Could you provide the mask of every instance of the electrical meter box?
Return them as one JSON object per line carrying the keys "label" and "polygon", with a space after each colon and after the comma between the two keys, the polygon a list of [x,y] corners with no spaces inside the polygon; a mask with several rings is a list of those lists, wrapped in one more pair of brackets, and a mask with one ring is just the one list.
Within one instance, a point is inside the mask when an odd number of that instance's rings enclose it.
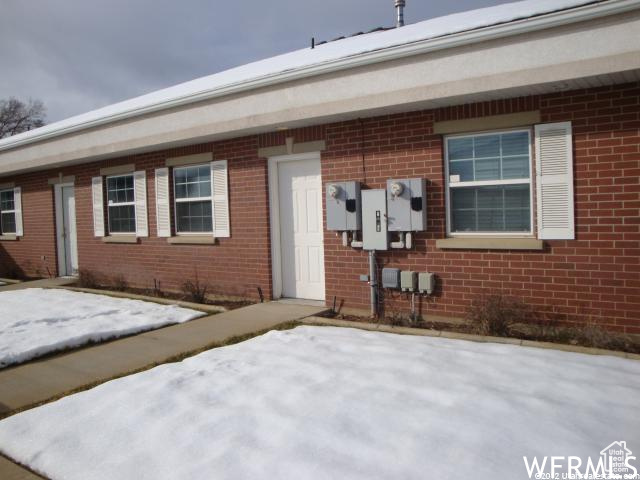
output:
{"label": "electrical meter box", "polygon": [[409,232],[422,231],[426,230],[426,224],[427,220],[426,211],[426,179],[415,178],[413,179],[391,179],[387,180],[388,228],[389,231],[398,232]]}
{"label": "electrical meter box", "polygon": [[400,284],[402,292],[413,292],[417,290],[418,282],[418,276],[417,272],[411,271],[402,271],[400,275]]}
{"label": "electrical meter box", "polygon": [[387,213],[386,191],[382,189],[373,189],[371,190],[364,190],[361,192],[362,200],[362,238],[364,250],[388,250]]}
{"label": "electrical meter box", "polygon": [[361,229],[361,203],[360,182],[351,181],[347,182],[337,182],[326,184],[326,201],[327,229],[331,231],[355,231]]}
{"label": "electrical meter box", "polygon": [[396,289],[400,288],[400,270],[396,268],[382,268],[382,287],[385,288]]}
{"label": "electrical meter box", "polygon": [[425,272],[418,275],[418,288],[421,293],[425,293],[431,295],[435,288],[436,281],[436,277],[434,273]]}

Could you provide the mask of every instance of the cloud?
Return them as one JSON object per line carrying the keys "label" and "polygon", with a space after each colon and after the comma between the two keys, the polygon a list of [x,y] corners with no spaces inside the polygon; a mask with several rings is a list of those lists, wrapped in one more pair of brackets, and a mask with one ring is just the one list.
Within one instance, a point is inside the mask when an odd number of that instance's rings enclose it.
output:
{"label": "cloud", "polygon": [[[394,0],[326,0],[319,2],[292,0],[238,0],[231,2],[204,0],[33,0],[3,0],[0,22],[0,97],[39,98],[45,102],[50,122],[228,68],[309,45],[312,36],[321,41],[394,23]],[[465,0],[454,2],[434,2],[422,0],[407,0],[406,16],[408,23],[463,10],[504,3],[499,0]]]}

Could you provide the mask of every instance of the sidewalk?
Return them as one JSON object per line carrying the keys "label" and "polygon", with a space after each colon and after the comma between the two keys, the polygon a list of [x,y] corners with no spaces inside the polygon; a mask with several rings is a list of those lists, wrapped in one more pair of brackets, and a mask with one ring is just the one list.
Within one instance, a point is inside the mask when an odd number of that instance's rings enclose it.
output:
{"label": "sidewalk", "polygon": [[49,288],[65,286],[77,282],[77,279],[72,277],[60,277],[58,278],[52,278],[35,280],[13,283],[8,283],[4,285],[0,285],[0,292],[18,290],[30,288]]}

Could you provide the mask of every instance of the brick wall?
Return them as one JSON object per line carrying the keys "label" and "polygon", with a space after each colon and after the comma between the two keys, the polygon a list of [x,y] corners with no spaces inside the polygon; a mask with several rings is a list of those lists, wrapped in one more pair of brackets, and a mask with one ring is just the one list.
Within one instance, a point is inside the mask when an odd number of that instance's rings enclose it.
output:
{"label": "brick wall", "polygon": [[[418,300],[421,314],[462,316],[470,300],[484,293],[498,291],[523,298],[528,303],[568,321],[603,323],[614,329],[640,334],[640,84],[634,84],[486,102],[356,121],[327,127],[328,150],[323,156],[323,181],[361,180],[370,188],[384,188],[387,178],[422,177],[427,179],[428,231],[414,235],[415,248],[410,251],[391,251],[377,255],[381,264],[404,269],[435,272],[439,278],[437,290],[433,298]],[[435,245],[437,239],[446,236],[442,136],[432,134],[432,121],[452,120],[540,109],[543,122],[573,121],[576,226],[576,241],[548,241],[543,252],[438,250]],[[327,299],[335,296],[349,306],[368,308],[369,288],[359,280],[358,275],[368,272],[366,254],[345,249],[332,232],[325,232]],[[407,312],[410,301],[397,293],[385,303],[388,312],[398,309]]]}
{"label": "brick wall", "polygon": [[[113,275],[121,273],[137,286],[151,286],[156,278],[168,289],[179,289],[182,282],[197,273],[219,292],[256,297],[257,285],[270,297],[271,291],[267,164],[257,156],[257,148],[283,144],[286,136],[294,136],[297,142],[325,139],[328,147],[322,156],[323,183],[341,180],[360,180],[368,188],[381,188],[390,177],[422,177],[427,179],[428,200],[428,231],[414,235],[414,249],[379,254],[381,264],[407,269],[435,272],[439,278],[435,296],[418,300],[418,308],[423,315],[462,316],[470,300],[486,291],[499,291],[521,297],[539,309],[552,312],[571,322],[597,321],[615,329],[640,334],[640,83],[494,101],[338,123],[156,152],[4,179],[23,187],[25,237],[16,242],[0,242],[0,259],[5,268],[16,268],[29,275],[40,276],[56,272],[53,193],[46,179],[62,175],[76,175],[79,266]],[[548,241],[543,252],[438,250],[434,242],[445,235],[445,219],[442,136],[433,134],[433,122],[531,110],[540,109],[543,122],[573,121],[576,228],[576,241]],[[220,239],[217,246],[168,245],[165,239],[156,238],[155,215],[154,169],[163,166],[166,157],[212,151],[215,158],[229,160],[231,239]],[[131,163],[147,171],[150,236],[133,245],[105,244],[93,237],[90,182],[103,166]],[[325,232],[326,295],[330,303],[334,296],[346,307],[368,309],[369,293],[367,285],[359,281],[359,275],[367,272],[366,253],[343,247],[333,232]],[[387,297],[387,311],[408,310],[409,300],[396,293]]]}

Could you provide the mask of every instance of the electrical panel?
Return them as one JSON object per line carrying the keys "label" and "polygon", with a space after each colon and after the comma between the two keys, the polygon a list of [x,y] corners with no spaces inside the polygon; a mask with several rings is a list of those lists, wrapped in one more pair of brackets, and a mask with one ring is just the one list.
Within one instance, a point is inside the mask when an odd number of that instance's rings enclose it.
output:
{"label": "electrical panel", "polygon": [[413,292],[417,290],[418,282],[418,277],[417,272],[411,271],[402,271],[400,277],[400,287],[403,292]]}
{"label": "electrical panel", "polygon": [[362,238],[364,250],[388,250],[387,217],[387,210],[386,191],[382,189],[374,189],[372,190],[364,190],[361,192],[362,200]]}
{"label": "electrical panel", "polygon": [[326,201],[327,229],[331,231],[355,231],[361,229],[361,203],[360,182],[351,181],[347,182],[337,182],[326,184]]}
{"label": "electrical panel", "polygon": [[431,295],[435,289],[436,277],[434,273],[424,272],[426,273],[419,273],[418,278],[418,289],[420,293],[426,293],[429,295]]}
{"label": "electrical panel", "polygon": [[426,230],[427,219],[426,214],[426,179],[415,178],[413,179],[391,179],[387,180],[388,226],[388,230],[394,232],[407,232],[422,231]]}
{"label": "electrical panel", "polygon": [[382,287],[392,289],[400,289],[400,270],[396,268],[382,268]]}

